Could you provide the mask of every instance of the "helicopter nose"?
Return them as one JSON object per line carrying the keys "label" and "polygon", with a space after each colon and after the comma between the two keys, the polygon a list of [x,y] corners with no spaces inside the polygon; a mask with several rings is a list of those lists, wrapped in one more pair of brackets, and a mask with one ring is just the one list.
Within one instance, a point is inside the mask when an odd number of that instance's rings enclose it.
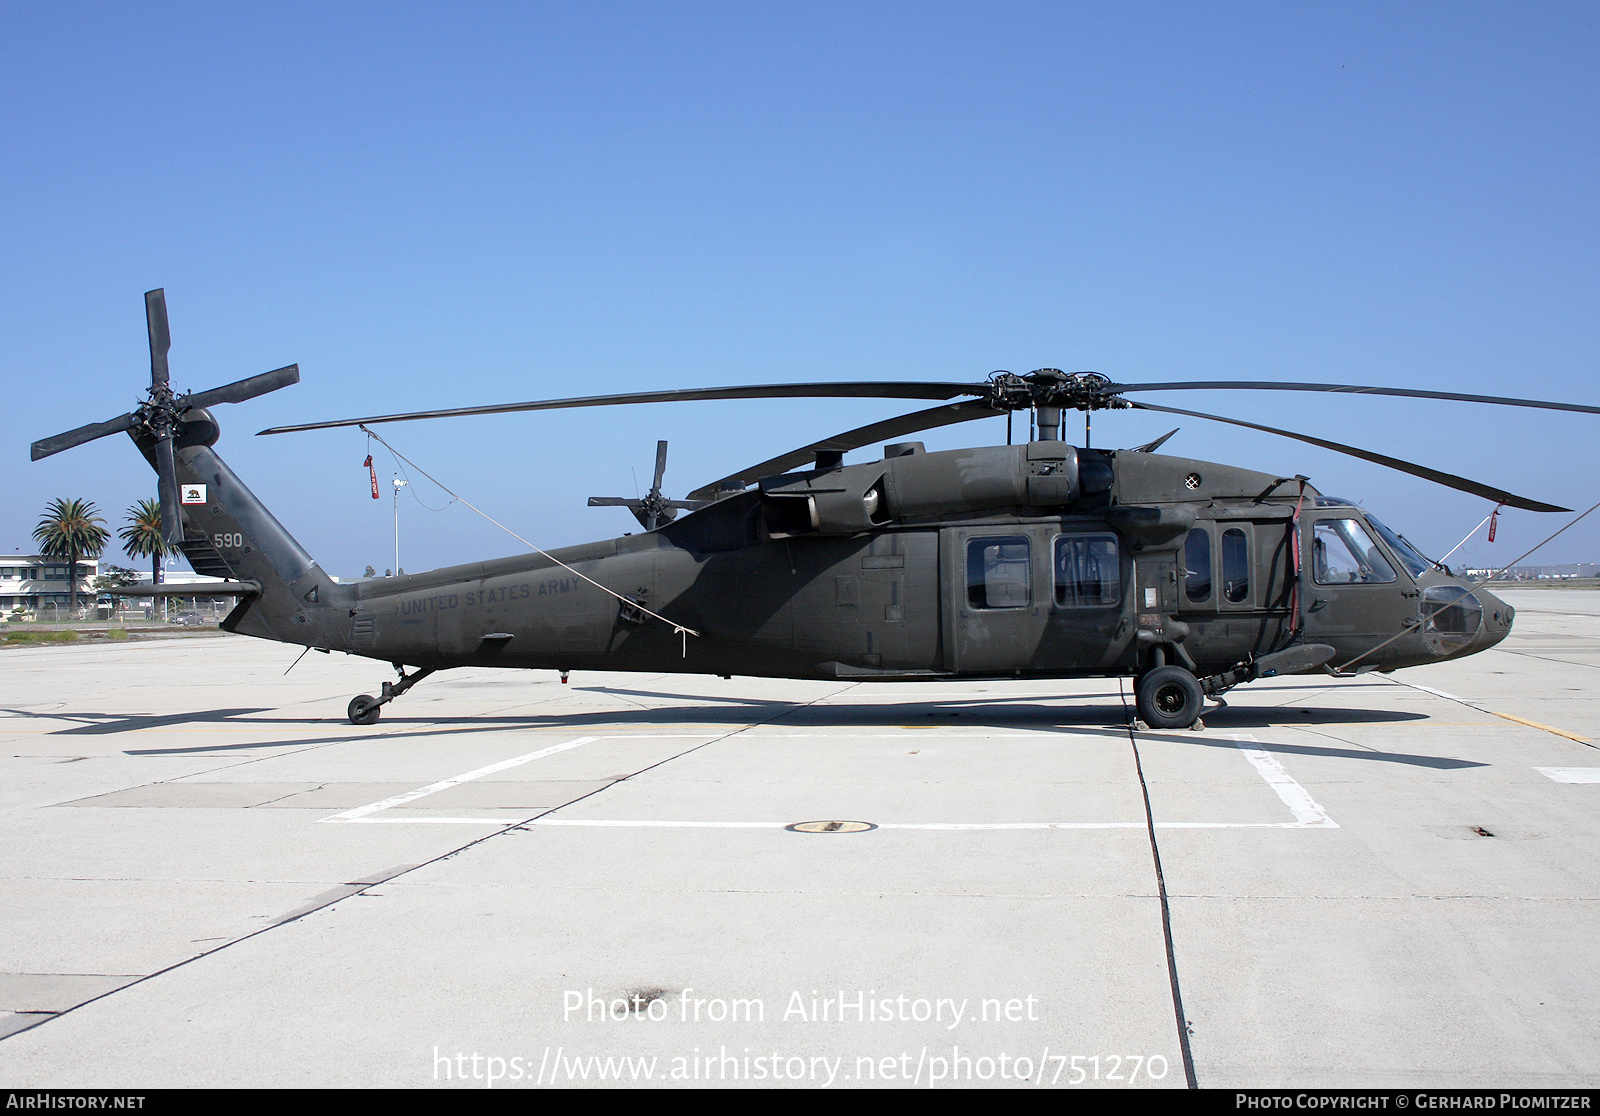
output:
{"label": "helicopter nose", "polygon": [[1487,649],[1499,643],[1509,634],[1513,621],[1515,610],[1498,597],[1480,588],[1475,593],[1482,603],[1483,609],[1482,627],[1479,634],[1478,650]]}

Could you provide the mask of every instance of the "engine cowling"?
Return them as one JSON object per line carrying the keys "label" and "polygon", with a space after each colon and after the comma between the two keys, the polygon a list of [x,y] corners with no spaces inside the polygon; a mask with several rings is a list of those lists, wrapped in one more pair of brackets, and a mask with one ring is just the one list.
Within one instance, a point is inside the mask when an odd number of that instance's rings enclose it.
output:
{"label": "engine cowling", "polygon": [[[979,512],[1014,507],[1052,508],[1070,506],[1083,495],[1079,449],[1062,442],[1032,442],[1025,445],[924,453],[916,443],[890,449],[897,454],[876,462],[762,480],[762,498],[770,536],[783,536],[807,533],[854,534],[905,519]],[[1110,488],[1110,468],[1096,457],[1093,488],[1100,493]]]}

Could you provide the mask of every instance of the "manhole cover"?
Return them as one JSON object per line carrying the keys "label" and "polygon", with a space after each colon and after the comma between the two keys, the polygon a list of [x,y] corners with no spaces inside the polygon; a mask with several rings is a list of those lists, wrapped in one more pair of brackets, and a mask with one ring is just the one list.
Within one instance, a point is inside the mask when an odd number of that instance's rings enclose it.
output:
{"label": "manhole cover", "polygon": [[858,833],[872,830],[877,828],[876,824],[858,821],[845,821],[832,820],[828,821],[810,821],[792,824],[785,827],[788,831],[804,833]]}

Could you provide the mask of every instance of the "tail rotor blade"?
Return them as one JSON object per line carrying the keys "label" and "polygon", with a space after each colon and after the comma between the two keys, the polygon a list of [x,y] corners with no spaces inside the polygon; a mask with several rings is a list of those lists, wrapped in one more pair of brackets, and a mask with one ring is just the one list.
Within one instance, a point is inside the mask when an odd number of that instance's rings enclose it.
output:
{"label": "tail rotor blade", "polygon": [[170,546],[175,546],[183,541],[178,490],[176,476],[173,442],[170,434],[159,439],[156,445],[156,457],[158,477],[158,491],[161,515],[163,540]]}
{"label": "tail rotor blade", "polygon": [[187,396],[180,402],[190,408],[204,408],[223,403],[238,403],[299,382],[299,369],[295,364],[219,387]]}
{"label": "tail rotor blade", "polygon": [[168,354],[170,347],[170,335],[164,289],[156,289],[146,293],[147,321],[151,358],[151,382],[153,388],[167,384],[169,379]]}
{"label": "tail rotor blade", "polygon": [[131,412],[105,422],[91,424],[48,438],[33,442],[31,449],[31,459],[35,461],[99,438],[132,429],[135,417]]}
{"label": "tail rotor blade", "polygon": [[666,465],[668,448],[668,442],[661,439],[658,443],[652,493],[659,495]]}

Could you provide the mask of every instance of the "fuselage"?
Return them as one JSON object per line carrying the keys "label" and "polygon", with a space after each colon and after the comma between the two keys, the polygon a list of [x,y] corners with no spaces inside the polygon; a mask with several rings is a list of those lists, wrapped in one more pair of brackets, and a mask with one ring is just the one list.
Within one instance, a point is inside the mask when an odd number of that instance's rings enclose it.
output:
{"label": "fuselage", "polygon": [[[1112,479],[1104,491],[1067,508],[1000,507],[897,516],[855,531],[794,514],[790,490],[880,493],[893,513],[893,486],[883,489],[883,462],[799,476],[721,501],[659,530],[582,546],[340,586],[350,597],[347,620],[323,638],[340,650],[432,669],[460,665],[904,680],[943,676],[1056,677],[1140,674],[1156,650],[1206,676],[1301,642],[1332,646],[1336,668],[1386,670],[1470,654],[1504,639],[1513,615],[1504,603],[1428,561],[1357,507],[1276,478],[1220,465],[1125,452],[1103,455]],[[925,454],[920,465],[965,474],[968,490],[999,487],[977,473],[1003,468],[1024,446]]]}

